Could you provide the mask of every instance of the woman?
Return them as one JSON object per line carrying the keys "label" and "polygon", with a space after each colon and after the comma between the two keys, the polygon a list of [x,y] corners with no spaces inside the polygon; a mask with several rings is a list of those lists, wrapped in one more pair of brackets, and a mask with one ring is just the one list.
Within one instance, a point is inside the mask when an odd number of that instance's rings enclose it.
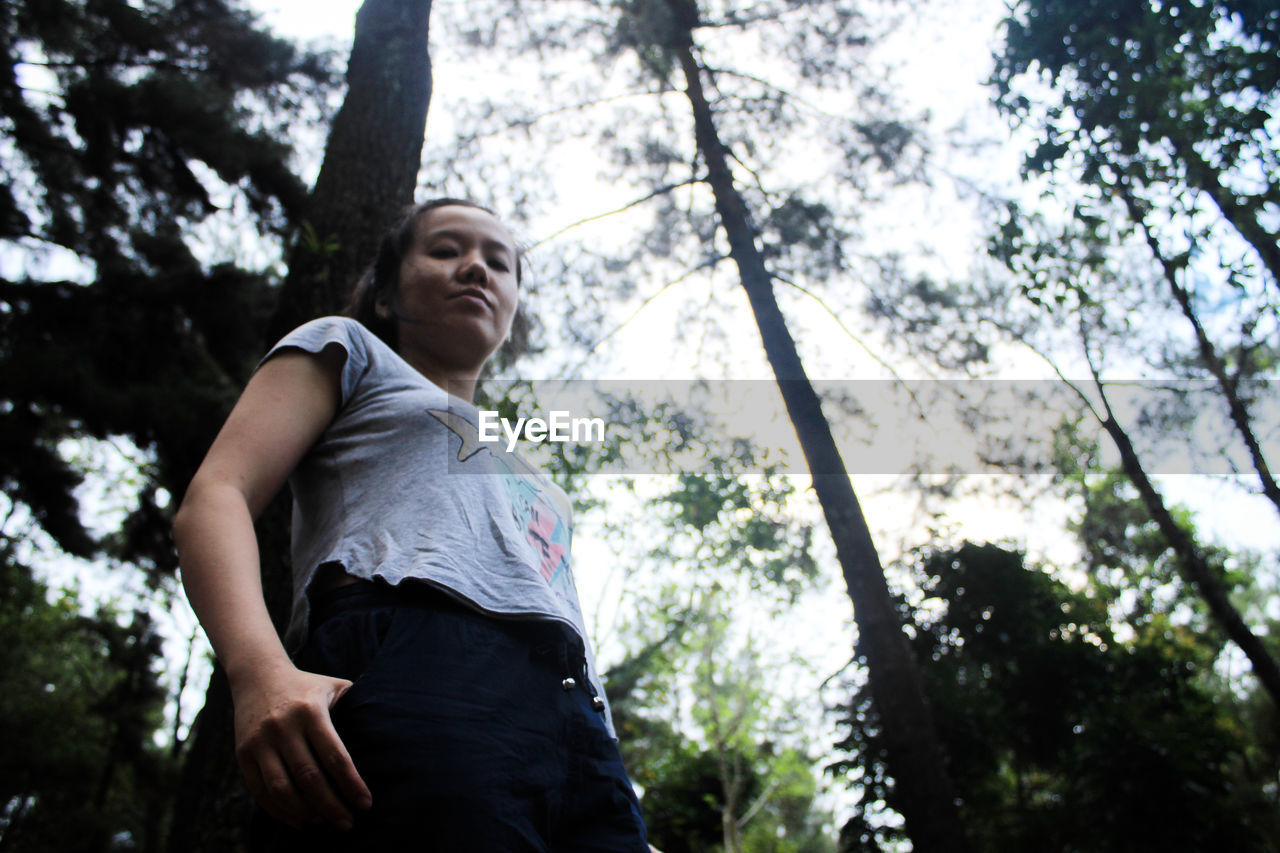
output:
{"label": "woman", "polygon": [[[235,706],[236,754],[249,788],[267,814],[261,835],[273,849],[366,849],[374,843],[444,851],[647,851],[638,804],[620,763],[568,566],[569,510],[563,493],[516,459],[477,441],[472,395],[481,369],[509,332],[516,305],[522,258],[510,232],[492,213],[469,202],[442,198],[418,206],[385,238],[374,263],[356,287],[347,318],[320,318],[288,334],[262,361],[193,479],[173,524],[187,593],[230,680]],[[277,638],[263,602],[253,521],[288,478],[294,495],[294,605],[284,644]]]}

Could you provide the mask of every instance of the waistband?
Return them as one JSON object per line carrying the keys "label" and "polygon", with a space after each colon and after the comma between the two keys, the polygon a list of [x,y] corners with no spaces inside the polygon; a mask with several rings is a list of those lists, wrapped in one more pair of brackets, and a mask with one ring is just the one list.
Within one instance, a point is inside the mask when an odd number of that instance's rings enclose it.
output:
{"label": "waistband", "polygon": [[433,584],[409,579],[393,585],[379,579],[371,580],[359,580],[311,594],[311,612],[309,629],[313,631],[329,618],[348,608],[371,607],[413,608],[470,620],[517,639],[527,646],[531,658],[548,660],[560,673],[565,691],[582,689],[589,698],[592,710],[603,713],[607,705],[598,695],[589,673],[583,640],[566,625],[554,620],[514,615],[506,617],[481,610]]}
{"label": "waistband", "polygon": [[309,626],[311,630],[339,610],[353,606],[383,606],[420,608],[463,617],[482,619],[505,632],[520,634],[536,645],[565,642],[572,653],[583,654],[582,641],[570,627],[557,620],[530,615],[496,613],[482,609],[431,583],[408,578],[394,585],[380,579],[357,579],[343,585],[308,594],[310,605]]}

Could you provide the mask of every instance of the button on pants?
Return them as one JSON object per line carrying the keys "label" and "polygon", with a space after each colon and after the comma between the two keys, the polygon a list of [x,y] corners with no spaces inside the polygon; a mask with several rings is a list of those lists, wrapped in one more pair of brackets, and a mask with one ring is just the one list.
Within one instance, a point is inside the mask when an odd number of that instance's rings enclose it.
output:
{"label": "button on pants", "polygon": [[295,832],[258,811],[252,827],[255,851],[417,851],[447,853],[648,853],[637,799],[585,679],[581,641],[557,623],[489,617],[421,584],[395,586],[362,582],[319,595],[312,608],[312,634],[297,660],[299,668],[352,680],[355,684],[332,709],[334,724],[373,796],[373,808],[356,814],[356,825],[349,834],[329,826]]}

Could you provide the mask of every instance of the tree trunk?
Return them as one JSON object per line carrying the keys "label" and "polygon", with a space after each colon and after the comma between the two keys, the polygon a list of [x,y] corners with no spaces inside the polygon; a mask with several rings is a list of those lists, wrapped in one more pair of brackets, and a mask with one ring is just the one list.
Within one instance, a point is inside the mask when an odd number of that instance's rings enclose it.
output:
{"label": "tree trunk", "polygon": [[246,850],[249,809],[249,796],[243,784],[232,750],[232,712],[230,691],[221,667],[216,667],[205,696],[206,701],[193,726],[180,774],[167,847],[170,853],[200,852],[223,853]]}
{"label": "tree trunk", "polygon": [[[420,167],[431,81],[427,41],[430,0],[365,0],[359,11],[347,74],[348,92],[329,132],[322,167],[307,205],[307,217],[290,256],[289,269],[264,347],[307,319],[340,310],[362,266],[372,259],[382,233],[412,201]],[[245,850],[249,798],[241,780],[232,749],[232,704],[225,678],[219,670],[210,682],[205,704],[194,727],[179,784],[168,848],[172,853]],[[289,596],[287,501],[281,498],[265,513],[258,526],[264,590],[278,627]]]}
{"label": "tree trunk", "polygon": [[1280,709],[1280,668],[1275,657],[1263,642],[1249,627],[1238,610],[1231,602],[1226,587],[1207,562],[1186,530],[1179,525],[1165,505],[1162,497],[1148,477],[1126,432],[1116,420],[1107,405],[1107,416],[1101,421],[1120,453],[1122,468],[1139,493],[1143,502],[1177,559],[1183,577],[1192,583],[1208,606],[1210,613],[1231,641],[1241,649],[1249,660],[1254,673],[1276,706]]}
{"label": "tree trunk", "polygon": [[373,257],[383,233],[413,201],[421,159],[431,80],[427,41],[430,0],[365,0],[357,16],[355,37],[347,71],[348,93],[335,117],[326,146],[323,163],[307,206],[303,229],[290,255],[288,272],[268,334],[271,343],[304,321],[342,309],[357,276]]}
{"label": "tree trunk", "polygon": [[916,853],[968,850],[953,790],[919,673],[891,597],[869,530],[826,420],[773,293],[772,281],[756,243],[756,231],[738,192],[701,83],[700,69],[692,53],[692,36],[687,30],[682,44],[674,46],[687,82],[686,92],[693,111],[697,144],[705,162],[719,218],[728,236],[732,254],[759,327],[764,347],[811,472],[815,489],[833,537],[858,626],[858,652],[865,657],[877,713],[885,735],[890,770],[897,784],[892,805],[902,813]]}

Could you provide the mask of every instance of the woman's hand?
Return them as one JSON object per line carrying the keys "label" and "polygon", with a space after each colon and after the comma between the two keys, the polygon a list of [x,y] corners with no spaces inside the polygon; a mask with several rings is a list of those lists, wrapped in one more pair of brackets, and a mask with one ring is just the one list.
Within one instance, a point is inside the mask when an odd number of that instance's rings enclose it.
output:
{"label": "woman's hand", "polygon": [[332,724],[330,709],[352,684],[346,680],[305,672],[289,664],[267,668],[231,679],[235,710],[235,753],[250,792],[270,815],[296,828],[303,823],[327,822],[347,831],[353,824],[352,808],[367,809],[373,800]]}

